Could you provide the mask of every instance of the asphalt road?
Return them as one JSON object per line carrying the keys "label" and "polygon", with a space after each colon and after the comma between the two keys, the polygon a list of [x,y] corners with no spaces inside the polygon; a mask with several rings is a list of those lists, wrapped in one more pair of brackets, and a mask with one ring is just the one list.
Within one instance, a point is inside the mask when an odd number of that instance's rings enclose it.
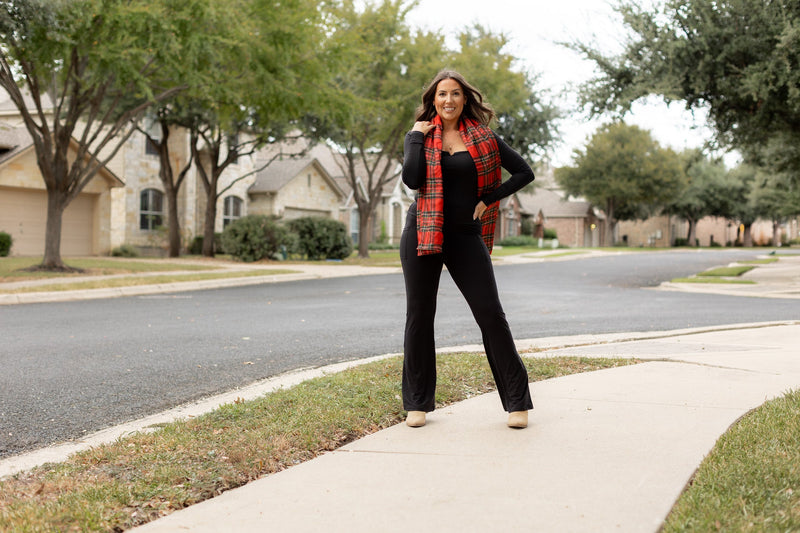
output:
{"label": "asphalt road", "polygon": [[[405,303],[401,274],[349,277],[138,297],[0,307],[0,458],[75,437],[294,369],[401,351]],[[722,249],[718,251],[645,252],[563,261],[501,266],[495,268],[503,304],[516,339],[577,334],[659,330],[737,323],[800,319],[798,300],[777,300],[648,290],[661,282],[757,255],[758,251]],[[480,343],[479,332],[461,295],[445,273],[441,284],[437,317],[437,346]]]}

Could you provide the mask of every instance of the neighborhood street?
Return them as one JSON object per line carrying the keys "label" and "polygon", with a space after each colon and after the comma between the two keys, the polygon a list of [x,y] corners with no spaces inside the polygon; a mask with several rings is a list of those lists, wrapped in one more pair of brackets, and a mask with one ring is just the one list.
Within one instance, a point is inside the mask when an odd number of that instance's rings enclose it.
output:
{"label": "neighborhood street", "polygon": [[[405,305],[402,275],[392,274],[288,282],[242,287],[101,300],[0,306],[0,368],[0,458],[77,437],[96,430],[295,369],[401,351]],[[800,319],[800,305],[796,299],[771,299],[660,291],[655,289],[661,282],[759,255],[759,249],[724,249],[696,251],[646,252],[496,266],[496,272],[505,310],[516,339],[580,334],[664,330],[725,324]],[[459,292],[445,273],[442,278],[437,316],[437,343],[438,347],[480,343],[480,334]]]}

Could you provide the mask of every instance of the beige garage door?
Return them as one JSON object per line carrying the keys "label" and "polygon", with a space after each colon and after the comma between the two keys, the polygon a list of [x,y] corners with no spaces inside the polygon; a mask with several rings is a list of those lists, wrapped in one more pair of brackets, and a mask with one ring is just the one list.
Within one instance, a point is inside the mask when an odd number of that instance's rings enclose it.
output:
{"label": "beige garage door", "polygon": [[[12,255],[26,255],[41,256],[44,252],[44,243],[47,199],[46,192],[20,189],[0,188],[0,230],[9,233],[13,237]],[[93,255],[93,225],[96,200],[96,195],[81,194],[66,208],[62,222],[62,231],[61,252],[63,256]]]}

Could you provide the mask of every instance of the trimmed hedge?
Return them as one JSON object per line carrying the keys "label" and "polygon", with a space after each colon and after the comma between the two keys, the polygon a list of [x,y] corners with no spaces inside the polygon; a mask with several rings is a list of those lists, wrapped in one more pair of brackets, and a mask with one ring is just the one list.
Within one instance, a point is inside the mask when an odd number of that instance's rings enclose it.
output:
{"label": "trimmed hedge", "polygon": [[245,262],[257,261],[265,258],[278,259],[283,258],[282,252],[287,249],[291,249],[296,239],[290,234],[289,229],[277,223],[273,217],[262,215],[247,215],[229,224],[222,233],[220,240],[224,253],[230,254],[235,258]]}
{"label": "trimmed hedge", "polygon": [[538,246],[538,239],[528,235],[520,235],[503,238],[498,244],[501,246],[511,247],[520,246]]}
{"label": "trimmed hedge", "polygon": [[0,257],[5,257],[9,255],[12,246],[13,240],[10,234],[4,232],[0,232]]}
{"label": "trimmed hedge", "polygon": [[115,248],[111,251],[111,255],[115,257],[126,257],[130,258],[137,257],[140,255],[137,249],[133,245],[129,244],[124,244]]}
{"label": "trimmed hedge", "polygon": [[305,256],[310,260],[333,259],[344,259],[350,256],[353,251],[353,245],[346,226],[341,222],[332,219],[321,217],[304,217],[288,221],[287,226],[297,237],[297,241],[295,251]]}

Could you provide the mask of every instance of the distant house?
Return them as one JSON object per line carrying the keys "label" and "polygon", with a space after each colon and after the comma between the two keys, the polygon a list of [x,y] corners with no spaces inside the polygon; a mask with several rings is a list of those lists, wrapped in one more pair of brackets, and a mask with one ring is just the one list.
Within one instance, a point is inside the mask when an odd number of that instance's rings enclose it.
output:
{"label": "distant house", "polygon": [[[388,244],[399,244],[408,208],[414,200],[414,193],[404,185],[400,176],[400,167],[398,163],[397,175],[386,183],[380,192],[380,200],[376,208],[367,231],[368,242],[376,242],[384,237]],[[313,148],[312,153],[333,175],[334,179],[346,196],[341,208],[339,220],[347,225],[354,245],[357,246],[360,238],[360,216],[354,196],[354,192],[350,181],[343,170],[346,166],[342,155],[324,145]],[[367,172],[361,163],[356,163],[357,184],[362,190],[362,194],[366,193],[365,182],[367,178]]]}
{"label": "distant house", "polygon": [[[47,193],[42,175],[38,166],[33,142],[26,128],[0,122],[0,230],[10,234],[13,240],[11,254],[16,255],[42,255],[44,251],[47,209]],[[92,255],[107,253],[111,246],[111,216],[113,209],[113,191],[123,186],[121,179],[107,168],[102,168],[83,190],[65,209],[62,220],[61,253],[65,256]],[[77,153],[77,140],[71,144],[73,155]]]}
{"label": "distant house", "polygon": [[522,222],[522,210],[521,203],[517,195],[511,195],[499,201],[499,208],[497,223],[495,227],[495,242],[498,243],[504,239],[510,237],[518,236],[521,234]]}
{"label": "distant house", "polygon": [[515,195],[521,204],[521,216],[529,218],[531,228],[535,228],[537,223],[542,224],[544,228],[555,231],[560,245],[572,247],[595,247],[604,245],[603,240],[605,217],[601,212],[596,211],[589,202],[578,200],[567,200],[558,192],[544,188],[538,188],[532,193],[519,192]]}
{"label": "distant house", "polygon": [[282,160],[274,161],[256,174],[255,180],[246,191],[249,201],[247,208],[248,214],[272,215],[284,219],[292,219],[307,216],[320,216],[328,218],[338,219],[341,206],[346,196],[328,171],[317,159],[310,156],[297,158],[288,157]]}

